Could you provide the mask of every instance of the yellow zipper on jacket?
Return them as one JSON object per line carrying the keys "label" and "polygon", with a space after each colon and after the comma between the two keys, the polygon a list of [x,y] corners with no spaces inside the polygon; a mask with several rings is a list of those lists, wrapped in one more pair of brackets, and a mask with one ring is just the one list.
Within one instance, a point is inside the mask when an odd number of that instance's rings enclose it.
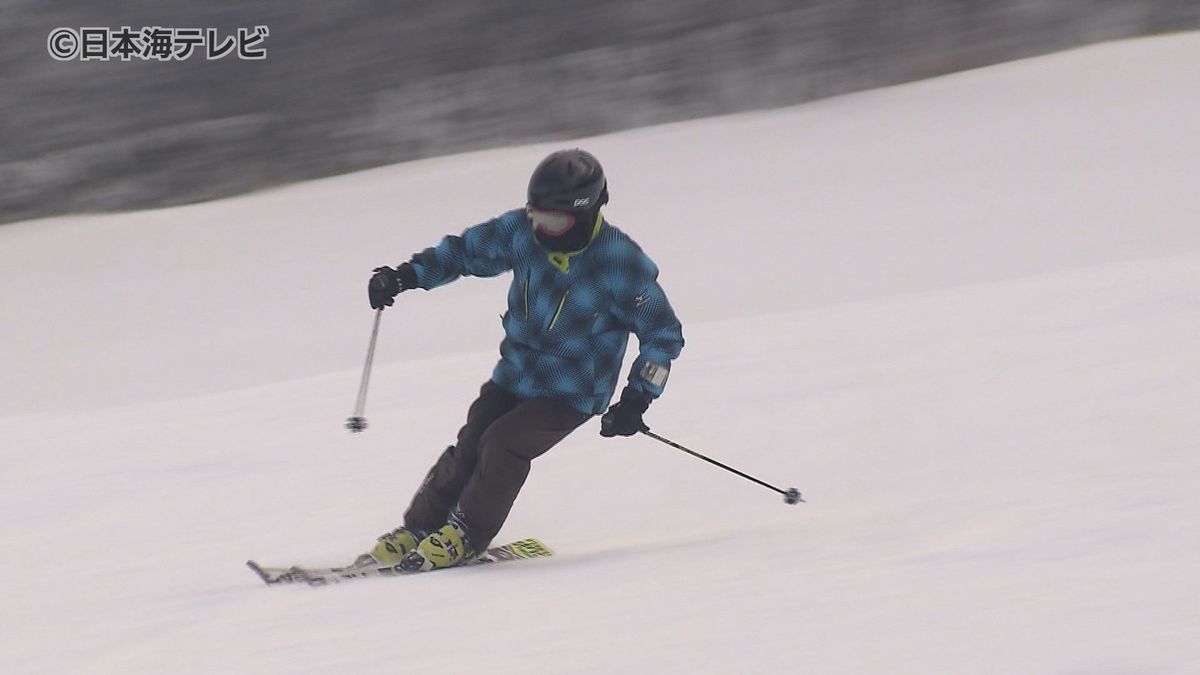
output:
{"label": "yellow zipper on jacket", "polygon": [[551,321],[547,330],[549,331],[553,329],[565,304],[566,299],[569,294],[569,290],[567,290],[562,297],[559,304],[557,309]]}

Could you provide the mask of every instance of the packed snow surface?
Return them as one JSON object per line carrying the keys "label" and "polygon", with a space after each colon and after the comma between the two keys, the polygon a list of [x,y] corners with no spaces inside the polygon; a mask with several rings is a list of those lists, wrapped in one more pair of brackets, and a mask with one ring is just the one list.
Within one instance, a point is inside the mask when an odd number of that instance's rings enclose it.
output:
{"label": "packed snow surface", "polygon": [[[29,222],[0,227],[0,673],[914,673],[1200,674],[1200,67],[1200,33],[1110,44],[782,110],[697,121],[588,139],[425,160],[186,208]],[[655,431],[783,487],[798,486],[809,502],[789,507],[775,494],[645,437],[602,440],[594,420],[538,462],[499,540],[537,535],[558,552],[553,559],[316,588],[265,588],[242,563],[346,562],[396,523],[427,468],[452,438],[495,359],[507,279],[468,279],[430,293],[406,293],[384,314],[364,434],[346,433],[372,322],[363,287],[372,266],[397,263],[444,235],[521,204],[528,171],[551,148],[579,143],[599,155],[611,177],[610,218],[652,254],[685,328],[687,347],[646,420]]]}

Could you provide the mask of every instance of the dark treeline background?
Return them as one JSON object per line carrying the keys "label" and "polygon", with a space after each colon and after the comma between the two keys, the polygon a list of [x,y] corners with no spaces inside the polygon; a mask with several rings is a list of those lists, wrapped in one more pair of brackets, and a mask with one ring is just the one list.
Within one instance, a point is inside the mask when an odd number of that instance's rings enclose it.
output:
{"label": "dark treeline background", "polygon": [[[0,0],[0,222],[68,212],[139,208],[188,202],[415,158],[535,140],[573,137],[700,116],[787,105],[860,89],[902,82],[1110,39],[1200,27],[1200,2],[1192,0],[463,0],[448,2],[397,0],[276,0],[198,3],[179,0]],[[262,24],[270,27],[265,61],[206,60],[202,54],[181,62],[57,62],[47,54],[46,37],[55,27],[215,27],[225,34]]]}

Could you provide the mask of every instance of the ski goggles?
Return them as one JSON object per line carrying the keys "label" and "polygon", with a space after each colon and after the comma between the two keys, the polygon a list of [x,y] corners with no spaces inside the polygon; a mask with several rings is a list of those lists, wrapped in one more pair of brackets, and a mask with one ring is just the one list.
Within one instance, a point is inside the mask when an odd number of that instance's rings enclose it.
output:
{"label": "ski goggles", "polygon": [[576,218],[574,214],[562,211],[546,210],[527,206],[526,212],[532,227],[534,231],[550,236],[561,236],[574,225]]}

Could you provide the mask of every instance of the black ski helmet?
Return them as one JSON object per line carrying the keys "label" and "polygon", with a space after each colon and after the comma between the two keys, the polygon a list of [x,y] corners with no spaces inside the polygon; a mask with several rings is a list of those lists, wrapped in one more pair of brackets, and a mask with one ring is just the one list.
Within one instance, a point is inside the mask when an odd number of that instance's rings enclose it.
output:
{"label": "black ski helmet", "polygon": [[594,212],[608,200],[606,179],[602,167],[594,155],[577,148],[554,152],[540,162],[531,176],[528,188],[528,206],[532,208],[570,212],[580,215]]}
{"label": "black ski helmet", "polygon": [[607,182],[599,160],[587,152],[577,148],[551,153],[535,169],[529,181],[527,208],[570,213],[572,223],[569,229],[553,235],[541,231],[535,226],[535,235],[539,243],[548,250],[563,253],[582,250],[588,245],[593,235],[601,206],[608,201]]}

